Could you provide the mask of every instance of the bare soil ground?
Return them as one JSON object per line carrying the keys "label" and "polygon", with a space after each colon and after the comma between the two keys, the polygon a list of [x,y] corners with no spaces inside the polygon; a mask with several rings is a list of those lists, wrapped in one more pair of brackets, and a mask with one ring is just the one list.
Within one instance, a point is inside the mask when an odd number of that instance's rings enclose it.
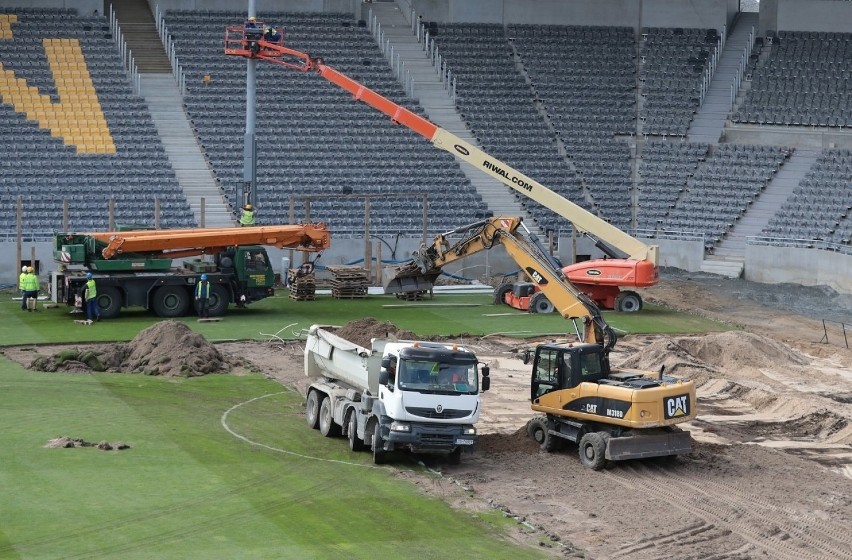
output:
{"label": "bare soil ground", "polygon": [[[643,291],[644,299],[730,323],[738,331],[700,336],[629,336],[621,339],[612,357],[613,364],[656,369],[665,362],[669,374],[694,379],[698,387],[699,417],[687,425],[695,440],[693,452],[678,459],[625,461],[598,472],[582,468],[574,445],[549,455],[526,436],[525,425],[534,414],[529,410],[528,369],[514,354],[519,342],[491,336],[466,341],[492,369],[492,389],[485,393],[478,448],[456,467],[425,460],[432,471],[424,474],[400,467],[396,472],[428,494],[441,496],[455,507],[477,510],[497,508],[518,519],[515,539],[543,547],[560,557],[652,559],[852,559],[852,375],[852,351],[846,348],[839,325],[829,323],[827,343],[822,319],[852,323],[852,298],[821,289],[766,285],[672,272],[656,287]],[[224,343],[215,346],[229,360],[231,373],[258,371],[305,392],[300,344],[273,341],[268,343]],[[4,348],[5,355],[28,365],[37,354],[48,354],[56,348]],[[387,331],[392,325],[369,325]]]}

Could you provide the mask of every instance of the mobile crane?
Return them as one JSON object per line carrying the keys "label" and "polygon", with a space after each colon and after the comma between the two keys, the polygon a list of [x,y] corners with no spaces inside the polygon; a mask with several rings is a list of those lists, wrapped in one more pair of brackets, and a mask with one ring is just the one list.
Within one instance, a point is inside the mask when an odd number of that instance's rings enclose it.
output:
{"label": "mobile crane", "polygon": [[[162,317],[179,317],[190,311],[196,282],[202,273],[206,274],[211,284],[209,313],[211,317],[223,315],[231,302],[241,307],[274,294],[274,273],[264,245],[316,253],[330,247],[330,233],[324,223],[235,228],[208,228],[161,230],[144,230],[57,234],[54,238],[54,260],[60,263],[59,270],[51,272],[51,290],[54,301],[76,306],[76,299],[86,282],[85,272],[92,272],[97,285],[98,301],[102,318],[118,317],[122,307],[142,306]],[[213,257],[213,262],[198,259],[184,261],[175,267],[173,259],[207,254]],[[313,264],[308,260],[301,272],[309,273]]]}
{"label": "mobile crane", "polygon": [[[542,344],[524,352],[525,363],[532,362],[530,393],[532,410],[543,413],[528,423],[528,432],[548,452],[556,450],[565,440],[577,443],[582,464],[597,471],[608,461],[683,454],[691,451],[691,435],[676,426],[697,416],[695,383],[663,375],[663,367],[657,372],[611,368],[608,355],[617,342],[616,333],[605,322],[599,309],[592,300],[572,284],[558,267],[554,267],[544,248],[535,238],[521,234],[522,220],[518,217],[501,216],[480,221],[437,236],[430,245],[421,246],[410,263],[394,268],[397,276],[415,280],[419,277],[432,278],[440,274],[442,267],[478,252],[501,245],[541,291],[533,299],[546,297],[563,317],[573,322],[579,342]],[[461,236],[455,242],[450,236]],[[578,319],[582,324],[582,331],[577,325]]]}
{"label": "mobile crane", "polygon": [[[393,123],[403,125],[427,139],[436,147],[446,151],[572,222],[578,231],[589,237],[609,257],[567,265],[563,270],[574,285],[585,293],[600,307],[624,312],[637,311],[642,308],[642,299],[638,293],[620,287],[650,287],[658,282],[658,248],[643,243],[515,169],[455,135],[381,95],[325,64],[322,58],[313,58],[307,54],[284,46],[284,36],[275,42],[263,39],[247,38],[245,26],[232,26],[225,29],[225,54],[268,61],[303,72],[316,72],[333,84],[351,93],[358,100],[389,116]],[[529,305],[537,290],[533,282],[533,293],[521,293],[522,286],[499,287],[495,294],[495,301],[535,312],[547,312],[553,308],[539,297],[539,307]],[[386,292],[421,291],[425,286],[397,286],[385,286]]]}

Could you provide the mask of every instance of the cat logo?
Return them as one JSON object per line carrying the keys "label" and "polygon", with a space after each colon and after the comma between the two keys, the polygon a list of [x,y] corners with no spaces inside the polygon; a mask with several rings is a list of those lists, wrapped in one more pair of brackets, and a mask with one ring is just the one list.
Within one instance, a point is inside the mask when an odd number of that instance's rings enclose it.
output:
{"label": "cat logo", "polygon": [[546,278],[539,272],[531,267],[527,267],[526,271],[531,280],[538,285],[546,285],[548,282]]}
{"label": "cat logo", "polygon": [[681,395],[679,396],[669,397],[664,400],[664,418],[669,419],[689,415],[689,399],[688,395]]}

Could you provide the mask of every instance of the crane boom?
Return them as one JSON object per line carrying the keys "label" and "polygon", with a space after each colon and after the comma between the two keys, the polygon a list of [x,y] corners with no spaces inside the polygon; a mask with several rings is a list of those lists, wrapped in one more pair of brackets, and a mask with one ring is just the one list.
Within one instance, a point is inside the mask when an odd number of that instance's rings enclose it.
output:
{"label": "crane boom", "polygon": [[252,245],[261,245],[313,252],[322,251],[330,246],[330,233],[324,223],[270,226],[239,228],[206,228],[163,230],[141,230],[117,232],[98,232],[74,234],[80,236],[87,236],[106,244],[101,253],[105,259],[128,253],[167,258],[177,258],[205,254],[213,254],[223,251],[228,247]]}
{"label": "crane boom", "polygon": [[468,163],[523,195],[535,201],[570,221],[580,232],[587,232],[625,253],[628,259],[649,262],[656,267],[658,260],[658,247],[647,245],[584,209],[552,190],[452,133],[379,94],[335,69],[324,64],[322,58],[312,58],[307,54],[264,40],[256,41],[258,48],[252,50],[245,38],[244,27],[227,27],[225,38],[225,54],[261,59],[302,71],[314,71],[330,82],[351,93],[356,100],[363,102],[390,117],[392,122],[405,126],[428,140],[436,147],[443,150]]}

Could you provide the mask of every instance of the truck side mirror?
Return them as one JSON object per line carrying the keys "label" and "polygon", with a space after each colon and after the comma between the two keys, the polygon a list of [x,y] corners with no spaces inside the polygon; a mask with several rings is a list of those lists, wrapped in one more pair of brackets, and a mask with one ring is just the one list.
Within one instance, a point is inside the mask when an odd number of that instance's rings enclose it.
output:
{"label": "truck side mirror", "polygon": [[389,373],[387,369],[382,368],[380,371],[379,376],[379,384],[382,385],[387,385],[389,380]]}
{"label": "truck side mirror", "polygon": [[482,376],[481,389],[483,392],[489,390],[490,386],[490,367],[484,364],[481,370]]}

